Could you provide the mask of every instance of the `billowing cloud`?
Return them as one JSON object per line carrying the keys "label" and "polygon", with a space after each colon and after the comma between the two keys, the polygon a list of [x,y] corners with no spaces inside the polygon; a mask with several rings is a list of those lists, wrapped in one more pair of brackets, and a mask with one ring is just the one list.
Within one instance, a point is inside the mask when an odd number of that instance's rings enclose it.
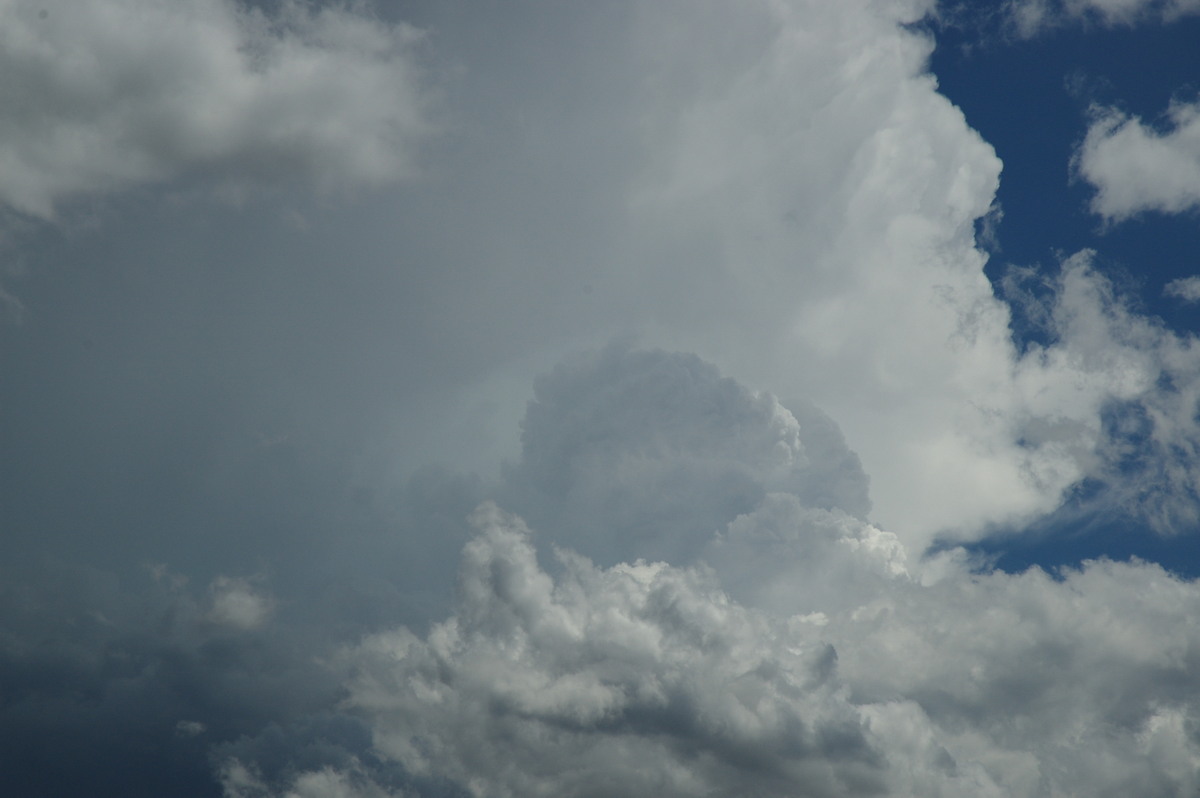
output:
{"label": "billowing cloud", "polygon": [[808,792],[823,795],[879,791],[877,755],[860,718],[837,699],[832,678],[837,655],[825,644],[786,633],[787,626],[731,603],[704,573],[642,562],[601,570],[575,555],[561,554],[562,577],[557,582],[540,569],[523,523],[486,505],[476,515],[482,534],[465,549],[461,588],[464,599],[458,615],[433,629],[427,642],[405,631],[377,635],[349,654],[356,672],[350,683],[350,704],[372,719],[376,748],[418,773],[438,773],[468,787],[476,795],[516,796],[654,794],[669,795]]}
{"label": "billowing cloud", "polygon": [[1162,127],[1148,125],[1141,119],[1111,108],[1097,110],[1083,142],[1075,155],[1074,166],[1079,176],[1095,187],[1096,193],[1091,202],[1092,211],[1112,221],[1120,221],[1144,212],[1179,213],[1200,208],[1200,103],[1172,102],[1166,114],[1166,122]]}
{"label": "billowing cloud", "polygon": [[[420,160],[432,178],[345,209],[267,195],[233,214],[203,202],[188,219],[158,201],[67,237],[53,225],[31,224],[36,281],[23,334],[5,339],[2,402],[4,556],[51,550],[95,562],[83,575],[11,566],[0,584],[0,749],[16,752],[23,795],[97,794],[256,797],[677,794],[999,796],[1188,794],[1197,790],[1196,586],[1148,564],[1097,562],[1055,575],[993,573],[956,548],[930,555],[930,542],[971,540],[1058,509],[1065,498],[1130,513],[1166,533],[1195,528],[1200,493],[1197,342],[1135,311],[1082,251],[1046,277],[1015,269],[1001,296],[987,277],[975,225],[993,209],[1001,163],[927,71],[934,42],[915,25],[934,2],[666,0],[660,3],[406,5],[456,76],[445,97],[454,125]],[[182,187],[369,186],[411,173],[427,122],[412,29],[374,17],[365,4],[110,0],[74,10],[0,0],[0,200],[42,219],[77,197],[135,186],[157,200]],[[152,585],[116,573],[146,559],[187,566],[191,582],[162,568]],[[1013,342],[1011,302],[1039,329],[1030,341]],[[465,542],[457,600],[451,576]]]}
{"label": "billowing cloud", "polygon": [[6,0],[0,3],[0,201],[24,213],[49,218],[58,203],[75,196],[186,177],[237,190],[260,184],[282,187],[305,183],[332,189],[378,184],[411,174],[415,167],[413,148],[428,126],[413,49],[420,34],[408,26],[386,24],[357,5],[315,5],[287,0],[270,13],[236,0],[106,0],[87,4]]}
{"label": "billowing cloud", "polygon": [[[726,512],[719,502],[708,519],[664,506],[659,490],[621,491],[614,514],[597,502],[561,501],[542,517],[556,527],[534,527],[487,501],[471,517],[476,533],[463,550],[457,606],[424,634],[403,627],[369,635],[330,660],[348,692],[341,709],[363,727],[326,737],[348,741],[315,759],[306,744],[287,747],[303,756],[271,782],[256,770],[267,740],[223,748],[223,777],[229,796],[301,794],[299,788],[403,790],[419,796],[729,795],[1072,796],[1187,794],[1199,787],[1200,635],[1187,620],[1200,609],[1200,585],[1145,563],[1090,562],[1058,574],[975,572],[961,549],[911,558],[897,537],[835,506],[821,507],[822,493],[807,489],[845,468],[837,458],[811,460],[800,470],[776,470],[782,451],[806,451],[804,430],[769,395],[752,393],[692,356],[612,348],[571,361],[542,381],[527,418],[527,479],[545,483],[546,496],[587,496],[607,489],[623,464],[655,481],[693,451],[701,464],[723,451],[722,467],[680,472],[670,488],[688,504],[713,491],[710,475],[743,463],[742,478],[757,486],[752,507],[713,529]],[[660,544],[651,536],[623,540],[615,551],[627,558],[604,567],[555,542],[574,541],[596,548],[602,520],[649,516],[664,509],[666,528],[681,519],[694,529],[674,541],[682,566],[636,557]],[[1085,314],[1100,301],[1077,293],[1097,285],[1081,262],[1067,265],[1057,311],[1061,323],[1105,327]],[[1100,349],[1121,349],[1122,341],[1093,339]]]}
{"label": "billowing cloud", "polygon": [[801,405],[801,421],[769,393],[750,391],[696,356],[658,351],[635,351],[617,344],[568,361],[538,381],[522,425],[522,458],[504,473],[512,501],[540,525],[566,535],[561,541],[606,563],[641,557],[674,561],[692,556],[711,535],[736,517],[757,507],[769,492],[793,491],[814,507],[841,510],[861,519],[868,513],[867,481],[855,456],[846,447],[835,424],[809,403]]}
{"label": "billowing cloud", "polygon": [[[830,615],[774,615],[730,600],[709,572],[641,561],[601,569],[569,551],[557,551],[559,577],[540,568],[528,529],[520,520],[486,504],[475,515],[479,536],[464,549],[460,607],[422,638],[406,630],[377,634],[345,653],[350,706],[371,724],[376,751],[416,774],[440,774],[475,796],[727,795],[1078,796],[1187,794],[1197,788],[1200,638],[1188,620],[1200,607],[1200,587],[1143,564],[1091,563],[1056,580],[1036,569],[1021,575],[973,575],[952,565],[950,575],[927,587],[896,576],[864,603]],[[812,556],[798,546],[793,557]]]}

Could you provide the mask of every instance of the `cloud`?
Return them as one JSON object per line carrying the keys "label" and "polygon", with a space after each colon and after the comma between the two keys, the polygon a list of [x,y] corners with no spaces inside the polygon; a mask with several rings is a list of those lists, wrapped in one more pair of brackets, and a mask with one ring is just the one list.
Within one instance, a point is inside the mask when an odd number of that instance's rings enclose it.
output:
{"label": "cloud", "polygon": [[259,731],[272,721],[284,723],[316,713],[336,698],[337,680],[312,660],[325,642],[317,643],[296,626],[282,632],[263,629],[254,634],[213,623],[203,597],[193,595],[182,581],[163,571],[160,579],[124,579],[98,569],[43,561],[24,568],[6,564],[0,598],[0,680],[5,686],[0,708],[0,743],[6,752],[5,782],[18,793],[34,797],[76,794],[103,796],[208,796],[215,784],[208,761],[209,745]]}
{"label": "cloud", "polygon": [[206,617],[214,623],[244,630],[252,630],[262,626],[270,617],[274,610],[274,598],[255,589],[248,580],[219,576],[210,584],[211,606]]}
{"label": "cloud", "polygon": [[[973,573],[959,550],[926,556],[931,540],[968,540],[1059,508],[1080,486],[1105,485],[1094,508],[1128,510],[1170,533],[1196,523],[1196,343],[1134,312],[1082,252],[1029,290],[1028,316],[1045,324],[1036,344],[1014,345],[1009,306],[987,279],[974,225],[992,209],[1001,163],[927,74],[933,42],[911,26],[933,3],[688,3],[421,7],[464,70],[451,98],[459,127],[422,161],[438,179],[351,209],[328,207],[298,227],[272,221],[276,206],[183,219],[165,203],[44,249],[38,325],[14,344],[4,389],[6,552],[51,548],[94,560],[186,563],[192,577],[133,588],[110,573],[58,580],[38,570],[3,584],[1,746],[21,755],[20,781],[56,794],[187,795],[490,794],[787,794],[1112,795],[1195,793],[1194,586],[1147,565],[1099,563],[1059,575]],[[10,205],[45,216],[72,197],[137,185],[159,198],[174,180],[224,186],[352,183],[409,174],[425,127],[411,33],[351,7],[284,6],[276,16],[216,3],[106,3],[42,20],[0,0],[0,33],[95,57],[104,107],[76,109],[65,66],[4,50],[22,80],[49,79],[45,115],[2,119],[31,176],[6,183]],[[277,92],[294,99],[298,142],[282,143],[259,114]],[[180,78],[237,128],[190,139],[211,122],[184,103]],[[138,11],[164,30],[161,40],[105,23]],[[457,473],[508,456],[498,481]],[[466,542],[458,602],[446,575]],[[96,136],[95,161],[60,142]],[[262,572],[270,562],[272,588],[223,575]],[[245,42],[261,44],[264,62],[241,60]],[[463,520],[485,498],[475,534]],[[80,768],[50,768],[47,749]],[[152,138],[137,113],[164,123]]]}
{"label": "cloud", "polygon": [[300,773],[288,784],[277,791],[264,782],[259,775],[236,760],[228,761],[221,769],[220,778],[225,798],[338,798],[401,798],[405,794],[390,791],[376,783],[355,764],[347,770],[338,770],[330,767]]}
{"label": "cloud", "polygon": [[[1139,314],[1092,265],[1095,253],[1085,251],[1066,259],[1043,308],[1051,344],[1031,347],[1022,360],[1017,379],[1035,414],[1025,422],[1030,436],[1040,435],[1049,449],[1059,448],[1079,469],[1077,483],[1095,478],[1106,487],[1094,500],[1100,512],[1120,510],[1166,535],[1192,529],[1200,519],[1200,433],[1193,412],[1200,395],[1200,352],[1194,335],[1171,332],[1155,319]],[[1083,408],[1072,417],[1059,414],[1057,428],[1047,425],[1052,406]]]}
{"label": "cloud", "polygon": [[856,458],[845,445],[835,424],[810,404],[800,404],[803,423],[771,394],[747,389],[694,355],[656,351],[637,351],[620,344],[570,359],[537,381],[522,427],[522,457],[504,473],[509,497],[542,525],[568,535],[560,540],[607,563],[640,557],[677,561],[693,555],[713,533],[742,513],[751,512],[772,490],[796,493],[811,506],[842,510],[861,519],[868,513],[867,481]]}
{"label": "cloud", "polygon": [[[403,629],[376,635],[344,652],[349,706],[371,724],[376,751],[416,774],[437,773],[477,796],[659,794],[1045,796],[1186,794],[1200,786],[1194,765],[1200,749],[1193,727],[1200,712],[1200,639],[1187,621],[1200,607],[1200,587],[1146,564],[1091,563],[1056,580],[1036,569],[1020,575],[973,574],[952,565],[948,576],[927,587],[905,579],[889,581],[864,604],[822,616],[778,616],[731,600],[708,571],[639,561],[603,569],[568,551],[557,550],[557,578],[541,569],[525,523],[488,503],[475,514],[478,536],[464,549],[460,605],[423,638]],[[798,546],[793,557],[813,556]]]}
{"label": "cloud", "polygon": [[[370,634],[332,659],[348,696],[341,709],[366,725],[377,762],[358,759],[353,745],[336,761],[299,763],[277,784],[341,785],[346,773],[422,795],[568,796],[662,794],[1039,796],[1187,794],[1197,788],[1200,640],[1187,621],[1200,607],[1200,585],[1145,563],[1090,562],[1053,576],[1035,568],[1021,574],[974,571],[960,549],[911,559],[898,538],[837,507],[823,508],[796,472],[761,467],[743,472],[760,486],[754,506],[712,531],[722,507],[679,542],[683,566],[633,557],[653,539],[622,544],[627,558],[604,568],[553,541],[596,542],[604,504],[564,503],[543,517],[563,528],[536,527],[486,501],[473,513],[474,537],[463,549],[457,606],[423,635],[404,628]],[[608,484],[631,456],[645,474],[690,452],[729,452],[729,463],[778,465],[780,440],[803,452],[804,430],[767,395],[749,392],[693,356],[612,348],[570,361],[540,382],[526,422],[529,460],[555,465],[524,472],[554,494],[588,493],[588,483]],[[1066,265],[1050,317],[1071,339],[1070,360],[1130,356],[1122,347],[1170,353],[1149,322],[1126,319],[1113,299],[1093,295],[1104,287],[1082,257]],[[672,487],[686,506],[710,493],[709,470],[686,471]],[[225,779],[257,779],[253,746],[225,758]],[[634,515],[659,508],[659,490],[621,494],[621,509]],[[552,544],[553,563],[540,564],[536,540]],[[815,471],[843,467],[832,458],[805,465]],[[669,505],[664,523],[675,521],[679,505]],[[593,441],[575,435],[598,430]]]}
{"label": "cloud", "polygon": [[49,219],[58,204],[74,197],[189,177],[231,191],[257,186],[313,185],[326,190],[376,185],[406,176],[415,170],[414,147],[429,127],[414,48],[420,34],[409,26],[384,23],[360,5],[314,5],[286,0],[272,14],[235,0],[109,0],[87,4],[37,3],[3,0],[0,13],[0,201],[23,213]]}
{"label": "cloud", "polygon": [[1183,17],[1200,13],[1200,3],[1195,0],[1008,0],[1005,8],[1020,35],[1030,37],[1071,22],[1083,20],[1109,26],[1128,26],[1147,21],[1171,22]]}
{"label": "cloud", "polygon": [[1097,108],[1087,134],[1074,157],[1073,166],[1079,176],[1095,187],[1096,193],[1091,202],[1091,209],[1109,221],[1121,221],[1145,212],[1181,213],[1200,207],[1200,134],[1200,103],[1172,102],[1166,113],[1167,123],[1161,130],[1147,125],[1137,116],[1129,116],[1114,108]]}
{"label": "cloud", "polygon": [[1194,303],[1200,301],[1200,277],[1192,276],[1191,277],[1179,278],[1171,281],[1164,286],[1163,296],[1174,297],[1185,303]]}
{"label": "cloud", "polygon": [[[524,524],[486,505],[476,515],[481,534],[464,551],[461,612],[433,629],[427,642],[404,630],[375,636],[348,654],[357,673],[349,684],[349,703],[372,720],[375,747],[416,773],[438,773],[481,795],[591,795],[630,794],[693,795],[699,792],[778,794],[799,788],[815,796],[878,790],[877,758],[860,718],[839,703],[828,683],[836,656],[826,645],[785,639],[783,625],[732,604],[703,573],[642,562],[601,570],[575,555],[561,554],[564,575],[557,584],[538,567]],[[797,696],[808,695],[802,712]]]}

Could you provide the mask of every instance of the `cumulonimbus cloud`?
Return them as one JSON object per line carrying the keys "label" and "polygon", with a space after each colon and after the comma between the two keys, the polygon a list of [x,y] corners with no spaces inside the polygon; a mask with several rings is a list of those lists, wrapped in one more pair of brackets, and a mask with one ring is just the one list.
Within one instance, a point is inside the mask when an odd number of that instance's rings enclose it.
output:
{"label": "cumulonimbus cloud", "polygon": [[79,195],[196,176],[225,188],[306,184],[328,189],[375,185],[411,174],[416,169],[414,147],[429,127],[414,49],[421,34],[411,27],[383,22],[360,5],[313,6],[288,0],[269,13],[235,0],[108,0],[86,3],[35,3],[0,1],[0,202],[29,215],[51,217],[57,203]]}
{"label": "cumulonimbus cloud", "polygon": [[[401,768],[396,794],[493,796],[722,795],[1077,796],[1186,794],[1200,786],[1194,763],[1200,754],[1200,635],[1187,620],[1200,609],[1200,583],[1180,579],[1152,564],[1093,562],[1052,575],[1035,568],[1021,574],[975,571],[961,549],[910,560],[897,537],[841,510],[813,507],[801,476],[779,484],[770,470],[746,471],[761,488],[756,505],[711,534],[706,526],[688,541],[690,566],[635,557],[604,567],[553,541],[588,540],[596,531],[587,504],[544,517],[565,527],[581,523],[589,535],[575,538],[569,529],[536,528],[487,501],[472,516],[476,536],[464,547],[456,608],[422,635],[403,627],[373,634],[331,659],[348,695],[342,709],[370,729],[373,764],[358,757],[292,774],[273,793],[256,775],[254,759],[225,760],[227,794],[261,784],[264,795],[291,795],[300,784],[382,791],[384,765]],[[775,407],[772,400],[719,377],[678,383],[679,373],[708,373],[692,356],[615,350],[569,364],[531,409],[540,451],[602,452],[614,463],[622,452],[662,466],[711,444],[710,413]],[[727,461],[759,464],[778,456],[768,415],[747,419]],[[605,467],[532,471],[568,494],[607,485],[613,476]],[[570,394],[606,436],[585,443],[545,401]],[[590,404],[580,388],[602,373],[619,386],[622,367],[635,389]],[[621,431],[675,414],[668,445]],[[630,513],[654,512],[659,498],[651,491],[621,497]],[[685,498],[703,494],[705,474],[690,473],[677,486]]]}

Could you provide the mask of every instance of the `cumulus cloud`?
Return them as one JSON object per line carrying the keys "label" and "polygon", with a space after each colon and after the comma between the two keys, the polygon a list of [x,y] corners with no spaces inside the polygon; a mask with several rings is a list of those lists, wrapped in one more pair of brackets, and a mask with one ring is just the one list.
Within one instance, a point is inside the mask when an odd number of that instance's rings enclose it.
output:
{"label": "cumulus cloud", "polygon": [[640,557],[676,560],[692,556],[713,533],[737,516],[755,509],[769,491],[795,492],[812,506],[843,511],[862,519],[868,511],[867,482],[856,457],[846,447],[835,424],[810,404],[800,404],[803,424],[771,394],[747,389],[695,355],[637,350],[614,344],[603,350],[570,359],[537,381],[522,427],[522,457],[504,473],[511,500],[539,524],[567,535],[562,541],[607,563]]}
{"label": "cumulus cloud", "polygon": [[[926,72],[933,43],[910,26],[933,2],[810,1],[587,4],[587,25],[545,7],[446,13],[446,41],[471,51],[458,108],[469,131],[442,150],[430,192],[313,221],[303,237],[267,228],[200,247],[229,269],[95,270],[36,351],[9,371],[2,430],[16,442],[5,496],[22,520],[4,546],[44,539],[42,508],[66,494],[95,523],[53,539],[96,557],[167,548],[201,574],[194,593],[168,573],[134,598],[104,579],[2,580],[0,747],[26,762],[18,776],[52,794],[78,794],[101,782],[114,794],[266,796],[711,794],[1166,795],[1196,792],[1196,586],[1146,564],[1093,563],[1059,575],[973,573],[963,552],[925,553],[939,535],[965,540],[1054,509],[1079,485],[1104,482],[1103,500],[1174,532],[1197,521],[1196,343],[1133,311],[1081,252],[1027,296],[1042,342],[1014,346],[1008,306],[985,276],[974,224],[992,208],[1001,164]],[[72,196],[201,175],[219,185],[364,182],[407,174],[424,125],[409,28],[385,25],[357,7],[283,4],[272,14],[226,3],[111,0],[66,13],[0,0],[1,86],[35,113],[0,117],[6,203],[41,217]],[[562,355],[632,330],[653,350],[614,346],[568,360],[536,383],[519,444],[496,484],[427,470],[398,490],[399,459],[464,463],[519,418],[531,376]],[[114,261],[168,259],[181,249],[166,212],[162,240],[112,241]],[[463,517],[486,496],[465,549],[457,604],[442,580],[465,536]],[[254,572],[254,558],[316,578],[259,583],[214,575]],[[82,767],[48,774],[38,749],[72,731],[57,751]],[[164,31],[156,40],[117,24],[138,15]],[[311,582],[327,580],[331,601],[295,601]],[[362,258],[330,279],[329,252]],[[261,431],[289,430],[285,444],[261,447]],[[305,611],[321,633],[289,626]],[[64,51],[101,66],[82,73]]]}
{"label": "cumulus cloud", "polygon": [[[596,504],[544,516],[566,529],[534,528],[488,501],[473,513],[474,537],[463,549],[457,606],[423,635],[404,627],[370,635],[332,659],[348,695],[341,709],[364,723],[376,761],[362,759],[362,742],[335,757],[294,766],[270,793],[255,768],[259,744],[227,748],[223,776],[230,796],[287,794],[309,784],[339,790],[353,776],[369,790],[386,783],[419,795],[465,794],[478,796],[725,795],[1083,796],[1187,794],[1199,787],[1200,635],[1187,620],[1200,609],[1200,585],[1145,563],[1090,562],[1058,574],[977,572],[960,549],[911,558],[897,537],[837,507],[821,508],[795,472],[746,471],[760,487],[756,505],[712,532],[712,518],[685,541],[691,566],[631,557],[603,567],[554,541],[594,542]],[[625,455],[668,466],[688,447],[704,451],[714,412],[746,411],[737,442],[718,437],[733,463],[775,462],[780,440],[805,440],[795,422],[772,427],[774,401],[720,376],[692,356],[616,348],[572,361],[546,379],[526,421],[541,452],[561,449],[606,468],[530,470],[568,494],[592,481],[606,486]],[[1064,329],[1074,324],[1072,359],[1127,356],[1109,328],[1149,337],[1162,332],[1120,319],[1121,307],[1086,294],[1100,285],[1083,262],[1067,263],[1053,317]],[[550,397],[574,397],[592,423],[572,429]],[[684,496],[702,496],[709,476],[703,470],[684,474],[675,487]],[[656,491],[620,497],[629,513],[659,507]],[[592,443],[572,436],[585,429],[606,430]],[[593,400],[607,384],[613,396]]]}
{"label": "cumulus cloud", "polygon": [[0,201],[26,214],[51,218],[56,205],[70,197],[192,176],[225,188],[310,184],[329,189],[374,185],[411,174],[415,167],[413,148],[428,127],[414,47],[420,34],[409,26],[383,23],[362,5],[314,5],[287,0],[270,13],[236,0],[107,0],[87,4],[3,0],[0,13]]}
{"label": "cumulus cloud", "polygon": [[837,656],[826,644],[786,634],[787,624],[748,611],[728,600],[705,573],[642,562],[600,570],[576,555],[560,554],[565,573],[557,583],[540,569],[523,523],[486,504],[475,517],[481,533],[464,551],[461,611],[422,640],[406,631],[377,635],[347,654],[356,672],[349,684],[350,704],[372,720],[376,748],[418,773],[437,772],[481,795],[739,794],[782,794],[800,789],[816,796],[878,791],[878,758],[860,718],[839,701],[830,682]]}
{"label": "cumulus cloud", "polygon": [[479,535],[464,550],[459,608],[422,638],[404,629],[373,636],[344,653],[350,706],[372,725],[375,749],[413,773],[438,773],[476,796],[723,795],[823,795],[1066,796],[1187,794],[1197,786],[1200,638],[1187,621],[1200,607],[1200,587],[1145,564],[1090,563],[1058,580],[1043,573],[972,575],[960,568],[931,586],[895,579],[862,605],[826,616],[775,615],[731,600],[709,572],[641,561],[601,569],[565,549],[557,552],[561,574],[554,579],[540,565],[523,521],[486,504],[474,516]]}
{"label": "cumulus cloud", "polygon": [[1111,221],[1122,221],[1143,212],[1182,213],[1200,206],[1200,103],[1172,102],[1166,114],[1166,124],[1160,129],[1113,108],[1098,109],[1083,142],[1074,156],[1074,167],[1079,176],[1095,187],[1096,193],[1091,202],[1091,210]]}

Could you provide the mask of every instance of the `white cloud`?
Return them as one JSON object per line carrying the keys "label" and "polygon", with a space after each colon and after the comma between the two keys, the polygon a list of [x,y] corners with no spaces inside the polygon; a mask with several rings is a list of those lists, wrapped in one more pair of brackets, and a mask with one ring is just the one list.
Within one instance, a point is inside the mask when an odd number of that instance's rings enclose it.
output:
{"label": "white cloud", "polygon": [[1018,32],[1027,37],[1079,20],[1094,21],[1107,26],[1130,25],[1152,20],[1170,22],[1189,15],[1200,13],[1200,0],[1008,0],[1005,9],[1010,16]]}
{"label": "white cloud", "polygon": [[413,49],[418,33],[407,26],[384,24],[359,5],[314,6],[287,0],[272,15],[233,0],[103,0],[86,3],[0,1],[0,201],[27,214],[50,218],[57,204],[72,197],[195,175],[224,188],[309,183],[329,190],[376,184],[408,175],[414,170],[414,145],[428,127]]}
{"label": "white cloud", "polygon": [[372,723],[376,749],[415,774],[435,773],[477,796],[574,796],[660,794],[1010,796],[1179,795],[1200,788],[1200,743],[1193,731],[1200,714],[1200,635],[1189,621],[1200,608],[1200,584],[1179,581],[1153,565],[1092,563],[1058,581],[1035,569],[1023,575],[972,575],[962,569],[928,587],[903,579],[888,581],[866,604],[821,616],[779,616],[733,602],[707,572],[642,561],[601,570],[571,552],[558,552],[559,577],[543,572],[522,521],[486,504],[475,515],[479,536],[464,550],[460,606],[423,639],[404,629],[376,635],[345,652],[350,705]]}
{"label": "white cloud", "polygon": [[1177,298],[1186,303],[1194,303],[1200,301],[1200,276],[1190,276],[1192,277],[1179,278],[1171,281],[1164,286],[1164,295]]}
{"label": "white cloud", "polygon": [[1147,125],[1137,116],[1132,117],[1112,108],[1098,110],[1085,139],[1075,155],[1074,165],[1079,175],[1097,189],[1091,204],[1092,210],[1109,220],[1120,221],[1147,211],[1178,213],[1200,208],[1200,103],[1173,102],[1166,113],[1170,124],[1162,131]]}
{"label": "white cloud", "polygon": [[[652,10],[643,13],[648,38],[657,42],[662,63],[651,82],[644,123],[654,156],[632,185],[631,262],[649,265],[634,277],[640,302],[654,308],[642,325],[647,343],[699,353],[742,382],[785,396],[806,396],[834,417],[871,478],[872,520],[901,537],[911,551],[921,551],[939,533],[968,540],[998,524],[1019,524],[1059,506],[1065,492],[1091,475],[1119,481],[1105,448],[1106,413],[1121,402],[1172,403],[1173,397],[1154,398],[1165,370],[1188,383],[1187,341],[1159,334],[1150,322],[1127,310],[1081,255],[1066,265],[1047,312],[1054,316],[1051,345],[1018,352],[1012,341],[1009,307],[994,294],[975,235],[975,222],[992,210],[1001,163],[924,72],[931,42],[902,27],[877,4],[816,2],[756,7],[762,37],[734,53],[699,54],[681,43],[705,39],[714,25],[736,25],[719,10],[671,17],[671,36]],[[689,80],[704,69],[702,85]]]}

